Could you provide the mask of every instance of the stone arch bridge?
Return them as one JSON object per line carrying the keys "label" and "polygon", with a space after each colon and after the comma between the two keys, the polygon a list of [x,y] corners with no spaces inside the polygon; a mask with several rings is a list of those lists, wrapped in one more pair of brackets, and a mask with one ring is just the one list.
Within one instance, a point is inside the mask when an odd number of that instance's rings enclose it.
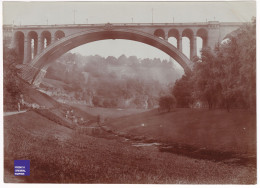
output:
{"label": "stone arch bridge", "polygon": [[[209,47],[213,49],[217,43],[221,42],[229,33],[239,28],[244,23],[233,23],[229,22],[223,23],[216,21],[209,21],[211,22],[197,23],[176,23],[154,24],[108,24],[66,25],[36,25],[16,26],[12,27],[11,42],[11,48],[14,48],[17,54],[18,54],[21,72],[20,76],[31,84],[38,85],[44,76],[49,65],[57,58],[68,51],[78,46],[94,41],[110,39],[123,39],[137,41],[156,47],[166,53],[173,58],[183,67],[185,72],[189,72],[192,58],[197,55],[197,37],[201,38],[203,42],[203,47]],[[182,37],[187,37],[190,42],[190,57],[185,56],[182,52]],[[170,37],[174,37],[177,41],[177,48],[167,41]]]}

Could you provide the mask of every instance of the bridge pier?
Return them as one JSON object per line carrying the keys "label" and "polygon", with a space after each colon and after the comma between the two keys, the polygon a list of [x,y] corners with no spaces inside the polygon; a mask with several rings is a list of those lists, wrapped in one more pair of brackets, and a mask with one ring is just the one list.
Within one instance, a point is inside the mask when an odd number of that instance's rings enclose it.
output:
{"label": "bridge pier", "polygon": [[191,61],[193,57],[196,56],[197,56],[197,36],[196,35],[192,35],[190,43],[190,59]]}
{"label": "bridge pier", "polygon": [[180,52],[182,52],[182,35],[179,35],[177,41],[177,47]]}
{"label": "bridge pier", "polygon": [[203,41],[202,48],[204,48],[208,47],[208,39],[207,38],[203,38]]}
{"label": "bridge pier", "polygon": [[165,40],[168,41],[168,35],[169,34],[165,33]]}
{"label": "bridge pier", "polygon": [[29,57],[31,57],[30,54],[29,50],[30,48],[30,42],[28,41],[28,37],[25,37],[24,40],[24,57],[23,64],[27,64],[29,61]]}
{"label": "bridge pier", "polygon": [[[225,27],[221,33],[219,27],[219,22],[215,21],[211,21],[213,22],[209,22],[208,26],[208,30],[207,45],[209,47],[213,50],[215,49],[215,47],[223,38],[221,40],[220,36],[222,35],[220,35],[224,30],[226,34],[230,32],[225,31],[226,30]],[[224,34],[223,36],[225,36]]]}
{"label": "bridge pier", "polygon": [[41,36],[38,36],[38,47],[37,54],[40,54],[42,52],[43,46],[42,40]]}
{"label": "bridge pier", "polygon": [[54,34],[51,34],[51,39],[50,44],[51,44],[55,42],[55,38]]}

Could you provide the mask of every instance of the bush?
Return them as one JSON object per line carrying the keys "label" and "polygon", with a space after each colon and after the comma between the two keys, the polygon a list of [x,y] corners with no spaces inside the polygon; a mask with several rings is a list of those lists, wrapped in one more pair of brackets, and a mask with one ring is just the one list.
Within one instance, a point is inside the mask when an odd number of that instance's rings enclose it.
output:
{"label": "bush", "polygon": [[161,98],[160,96],[159,103],[159,111],[165,111],[170,112],[174,107],[175,109],[176,104],[176,100],[174,96],[162,96]]}
{"label": "bush", "polygon": [[92,100],[93,105],[96,106],[100,106],[100,98],[96,96],[94,96]]}

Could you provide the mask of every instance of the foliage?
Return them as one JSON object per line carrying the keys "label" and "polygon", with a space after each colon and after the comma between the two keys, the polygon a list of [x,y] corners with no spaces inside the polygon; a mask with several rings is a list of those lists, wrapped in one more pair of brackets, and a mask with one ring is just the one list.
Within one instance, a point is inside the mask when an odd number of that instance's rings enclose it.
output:
{"label": "foliage", "polygon": [[61,81],[65,83],[64,89],[64,93],[73,93],[73,97],[78,100],[85,100],[87,103],[102,107],[127,108],[153,108],[158,106],[158,99],[161,93],[168,94],[168,85],[172,83],[181,76],[181,72],[175,68],[172,62],[164,60],[163,61],[158,58],[150,59],[139,59],[135,56],[126,57],[124,54],[118,58],[110,56],[106,58],[97,55],[95,56],[87,56],[87,57],[76,54],[67,53],[54,63],[48,70],[46,77],[52,79]]}
{"label": "foliage", "polygon": [[221,87],[219,77],[220,76],[218,68],[218,64],[216,61],[216,57],[214,53],[209,49],[203,49],[201,53],[201,59],[200,59],[196,62],[195,63],[192,78],[191,77],[193,84],[193,95],[194,99],[196,99],[207,102],[209,109],[211,109],[215,107],[220,95],[221,91]]}
{"label": "foliage", "polygon": [[[214,51],[208,48],[202,49],[200,58],[195,62],[191,76],[184,76],[176,82],[173,92],[176,97],[179,105],[180,101],[183,106],[192,101],[201,101],[207,104],[209,109],[216,108],[226,108],[228,111],[232,108],[246,108],[255,109],[256,101],[256,36],[255,19],[253,19],[253,23],[244,25],[237,30],[231,33],[227,37],[228,39],[216,47]],[[187,96],[186,103],[182,102]]]}
{"label": "foliage", "polygon": [[163,96],[159,98],[159,111],[165,111],[169,112],[174,108],[176,104],[176,100],[174,96],[170,96],[170,95],[168,96]]}
{"label": "foliage", "polygon": [[190,77],[192,76],[190,75],[183,75],[182,78],[176,81],[172,92],[176,99],[177,103],[177,107],[189,107],[190,105],[193,101],[191,94],[192,94],[193,85],[192,85]]}
{"label": "foliage", "polygon": [[3,63],[4,73],[3,77],[4,81],[3,83],[3,87],[4,93],[3,91],[4,97],[4,110],[8,111],[9,110],[17,110],[17,103],[18,103],[21,92],[20,87],[19,89],[20,81],[17,76],[18,72],[17,67],[16,69],[17,54],[16,54],[14,49],[10,49],[5,46],[4,45],[3,52]]}

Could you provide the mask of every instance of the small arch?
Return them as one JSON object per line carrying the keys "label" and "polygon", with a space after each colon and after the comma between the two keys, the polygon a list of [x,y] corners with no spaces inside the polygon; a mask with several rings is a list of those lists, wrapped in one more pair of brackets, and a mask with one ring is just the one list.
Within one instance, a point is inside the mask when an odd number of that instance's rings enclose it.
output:
{"label": "small arch", "polygon": [[176,47],[178,47],[179,33],[180,32],[176,29],[171,29],[170,31],[169,29],[168,36],[168,42],[175,46]]}
{"label": "small arch", "polygon": [[192,52],[192,39],[194,35],[193,36],[193,31],[190,29],[185,29],[184,31],[183,29],[182,36],[183,38],[182,43],[184,55],[185,54],[188,58],[189,56],[191,60],[193,55]]}
{"label": "small arch", "polygon": [[65,33],[63,31],[59,30],[55,32],[55,41],[58,40],[59,40],[64,37],[65,37]]}
{"label": "small arch", "polygon": [[175,37],[177,40],[179,37],[179,31],[176,29],[171,29],[168,33],[168,37]]}
{"label": "small arch", "polygon": [[47,46],[51,44],[51,33],[48,31],[43,31],[41,35],[41,39],[42,49],[46,48]]}
{"label": "small arch", "polygon": [[24,33],[20,31],[17,31],[14,36],[15,50],[15,51],[18,56],[18,63],[23,63],[24,55]]}
{"label": "small arch", "polygon": [[190,39],[191,40],[193,35],[193,31],[190,29],[185,29],[182,33],[182,37],[186,37]]}
{"label": "small arch", "polygon": [[28,48],[29,60],[31,60],[37,55],[38,43],[38,34],[34,31],[30,31],[28,34]]}
{"label": "small arch", "polygon": [[197,32],[197,36],[201,38],[203,42],[202,48],[208,47],[207,46],[208,33],[206,29],[202,28],[200,28]]}
{"label": "small arch", "polygon": [[158,29],[154,31],[154,35],[160,38],[165,39],[165,34],[164,30],[160,29]]}

